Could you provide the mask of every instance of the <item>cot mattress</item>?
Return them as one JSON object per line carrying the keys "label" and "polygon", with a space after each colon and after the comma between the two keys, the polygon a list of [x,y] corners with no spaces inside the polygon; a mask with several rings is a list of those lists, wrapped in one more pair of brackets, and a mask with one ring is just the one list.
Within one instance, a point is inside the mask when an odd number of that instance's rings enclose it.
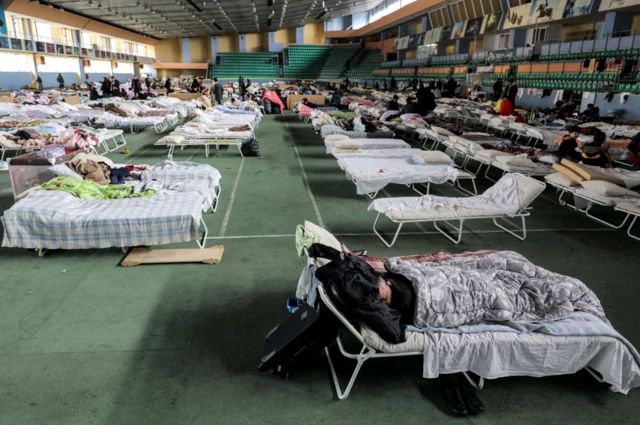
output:
{"label": "cot mattress", "polygon": [[391,131],[385,131],[381,130],[373,132],[363,132],[349,131],[337,126],[330,125],[326,125],[321,127],[320,131],[323,138],[329,135],[345,135],[351,138],[392,138],[395,134]]}
{"label": "cot mattress", "polygon": [[441,184],[448,181],[453,182],[457,179],[459,173],[457,169],[451,166],[421,165],[416,165],[409,159],[403,158],[399,159],[393,158],[350,158],[338,159],[338,164],[345,172],[348,178],[355,182],[358,194],[374,193],[382,189],[389,184],[402,184],[425,183]]}
{"label": "cot mattress", "polygon": [[[539,332],[524,333],[510,332],[473,332],[469,333],[428,331],[424,332],[406,332],[406,342],[399,344],[389,344],[373,331],[363,325],[360,330],[367,345],[379,351],[387,353],[424,353],[423,378],[436,378],[441,374],[472,372],[486,379],[494,379],[509,376],[527,376],[540,377],[575,373],[588,367],[598,372],[604,381],[611,385],[612,391],[626,394],[629,390],[640,385],[640,368],[635,350],[630,349],[628,343],[611,327],[588,313],[577,312],[571,315],[567,324],[567,319],[556,322],[548,327],[555,328],[550,334]],[[594,336],[594,320],[599,321],[597,327],[605,331]]]}
{"label": "cot mattress", "polygon": [[419,154],[426,151],[419,149],[409,149],[405,148],[393,149],[372,149],[349,152],[341,151],[343,152],[335,152],[339,148],[335,148],[332,153],[337,159],[353,157],[362,158],[411,158],[412,155]]}
{"label": "cot mattress", "polygon": [[389,138],[376,139],[358,138],[353,139],[333,140],[325,140],[326,152],[327,154],[331,154],[336,145],[346,141],[359,145],[361,149],[365,150],[372,149],[407,149],[411,147],[410,145],[402,140]]}
{"label": "cot mattress", "polygon": [[587,190],[582,188],[578,188],[573,192],[575,196],[589,200],[591,200],[603,206],[615,206],[619,204],[625,204],[637,199],[639,198],[625,197],[610,197],[597,195]]}
{"label": "cot mattress", "polygon": [[66,192],[41,190],[18,202],[4,213],[3,220],[5,231],[2,247],[9,247],[35,249],[79,249],[140,246],[148,246],[184,242],[197,238],[202,210],[202,198],[197,192],[179,193],[166,196],[158,195],[150,197],[92,201],[81,200]]}
{"label": "cot mattress", "polygon": [[535,168],[523,167],[508,165],[495,160],[491,162],[491,165],[497,168],[506,172],[513,173],[518,173],[526,175],[539,175],[541,176],[553,173],[555,171],[552,167],[540,164]]}
{"label": "cot mattress", "polygon": [[626,202],[628,203],[620,203],[616,205],[617,209],[621,210],[621,211],[637,215],[640,215],[640,204],[636,202],[637,203],[632,203]]}
{"label": "cot mattress", "polygon": [[112,114],[105,114],[100,117],[106,127],[112,128],[115,127],[141,127],[154,126],[162,123],[166,120],[173,119],[177,120],[178,116],[177,113],[166,117],[157,116],[139,117],[122,117]]}
{"label": "cot mattress", "polygon": [[453,220],[474,217],[494,217],[500,215],[499,213],[494,210],[485,210],[461,206],[441,206],[433,208],[409,211],[390,211],[384,214],[389,218],[397,221],[412,220],[445,220],[449,219]]}

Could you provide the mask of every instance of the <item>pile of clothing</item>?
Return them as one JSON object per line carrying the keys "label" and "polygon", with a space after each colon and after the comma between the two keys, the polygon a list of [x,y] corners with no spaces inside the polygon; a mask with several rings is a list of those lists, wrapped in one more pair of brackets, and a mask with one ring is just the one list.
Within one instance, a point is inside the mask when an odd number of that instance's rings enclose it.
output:
{"label": "pile of clothing", "polygon": [[16,131],[11,134],[0,136],[4,138],[20,145],[26,150],[43,148],[46,145],[53,143],[50,136],[38,133],[36,130],[30,129],[22,129]]}

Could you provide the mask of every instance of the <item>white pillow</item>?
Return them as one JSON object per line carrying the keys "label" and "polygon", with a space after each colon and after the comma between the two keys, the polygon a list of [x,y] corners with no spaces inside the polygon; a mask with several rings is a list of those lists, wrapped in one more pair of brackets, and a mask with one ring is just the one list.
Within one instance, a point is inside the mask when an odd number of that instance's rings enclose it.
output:
{"label": "white pillow", "polygon": [[125,112],[130,115],[134,115],[137,114],[140,110],[133,105],[131,104],[123,103],[116,105]]}
{"label": "white pillow", "polygon": [[422,161],[426,164],[433,163],[449,163],[453,162],[451,158],[446,153],[439,151],[426,151],[413,154],[416,158]]}
{"label": "white pillow", "polygon": [[482,156],[488,158],[495,158],[499,156],[513,156],[512,154],[506,153],[498,150],[492,149],[486,149],[481,151],[480,151],[475,155],[480,156]]}
{"label": "white pillow", "polygon": [[546,181],[565,187],[571,187],[578,186],[580,183],[572,179],[568,176],[562,173],[556,172],[558,173],[553,173],[544,177]]}
{"label": "white pillow", "polygon": [[68,167],[66,163],[61,163],[53,166],[48,169],[56,176],[65,176],[79,179],[83,179],[83,177],[70,168]]}
{"label": "white pillow", "polygon": [[363,142],[349,139],[341,141],[339,141],[333,145],[336,146],[334,147],[345,149],[359,149],[363,147],[364,143]]}
{"label": "white pillow", "polygon": [[79,153],[74,156],[72,160],[74,160],[72,161],[84,159],[88,160],[92,160],[99,163],[101,162],[105,163],[111,167],[113,165],[113,161],[110,159],[106,157],[99,155],[87,153]]}
{"label": "white pillow", "polygon": [[341,134],[338,134],[334,135],[330,135],[325,137],[324,140],[327,141],[335,141],[349,139],[349,137],[345,135]]}
{"label": "white pillow", "polygon": [[156,142],[156,143],[161,144],[178,144],[182,142],[185,138],[185,136],[173,135],[167,135]]}
{"label": "white pillow", "polygon": [[584,189],[588,190],[588,191],[600,196],[604,196],[621,197],[625,196],[640,197],[640,194],[638,193],[622,187],[610,182],[599,180],[591,180],[587,181],[584,181],[580,183]]}

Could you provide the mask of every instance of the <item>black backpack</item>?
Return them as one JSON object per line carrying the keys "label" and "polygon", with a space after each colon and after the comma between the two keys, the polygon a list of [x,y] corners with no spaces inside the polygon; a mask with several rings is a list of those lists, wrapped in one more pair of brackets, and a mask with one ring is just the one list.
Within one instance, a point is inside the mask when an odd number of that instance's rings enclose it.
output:
{"label": "black backpack", "polygon": [[260,156],[259,149],[259,145],[258,141],[254,138],[250,138],[242,141],[241,151],[243,156],[248,157],[255,157]]}

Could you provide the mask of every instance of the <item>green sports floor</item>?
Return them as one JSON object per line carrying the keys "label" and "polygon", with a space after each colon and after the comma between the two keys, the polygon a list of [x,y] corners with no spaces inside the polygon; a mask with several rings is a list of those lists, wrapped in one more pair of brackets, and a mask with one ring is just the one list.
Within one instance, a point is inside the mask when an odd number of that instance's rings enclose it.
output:
{"label": "green sports floor", "polygon": [[[221,201],[217,213],[205,215],[211,244],[223,244],[226,252],[220,265],[154,265],[125,268],[118,265],[124,256],[120,249],[50,252],[43,258],[23,249],[0,249],[0,425],[285,424],[436,424],[459,423],[512,425],[587,424],[640,424],[640,389],[626,396],[612,393],[583,370],[574,375],[543,378],[510,378],[488,381],[480,394],[488,411],[483,415],[465,418],[448,417],[436,381],[421,380],[421,357],[366,362],[348,400],[336,401],[324,355],[320,355],[306,369],[284,381],[257,372],[265,334],[286,316],[285,299],[293,295],[304,261],[296,256],[293,236],[296,225],[308,220],[324,225],[353,249],[366,249],[375,256],[425,253],[443,249],[455,252],[483,249],[516,250],[542,266],[583,280],[598,294],[613,325],[633,343],[640,346],[640,282],[637,265],[639,245],[622,231],[611,230],[558,205],[551,189],[535,202],[527,240],[522,242],[483,222],[471,223],[460,245],[454,245],[429,226],[406,226],[395,247],[387,250],[370,230],[376,214],[367,212],[368,198],[358,196],[309,124],[291,114],[265,117],[257,131],[262,157],[241,159],[234,149],[206,158],[202,147],[178,151],[173,159],[205,162],[218,168],[223,176]],[[110,153],[114,161],[152,164],[164,159],[164,149],[152,145],[159,136],[144,134],[126,135],[131,154]],[[0,172],[0,210],[9,208],[13,200],[7,172]],[[354,364],[340,359],[338,368],[344,384]],[[411,195],[405,187],[389,187],[386,192],[396,196]],[[448,187],[438,193],[454,197],[459,193]],[[480,181],[480,190],[489,185]]]}

